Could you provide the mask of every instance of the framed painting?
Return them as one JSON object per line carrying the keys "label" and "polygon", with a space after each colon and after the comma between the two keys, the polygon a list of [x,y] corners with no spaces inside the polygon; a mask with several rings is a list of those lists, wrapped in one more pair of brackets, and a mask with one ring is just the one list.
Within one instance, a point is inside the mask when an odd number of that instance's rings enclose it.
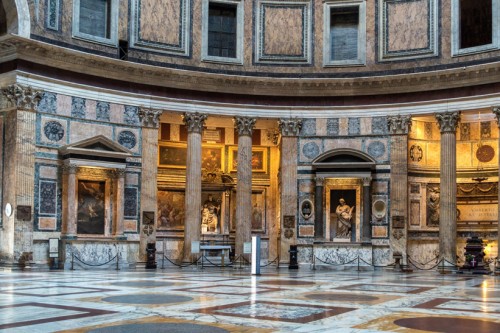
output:
{"label": "framed painting", "polygon": [[105,232],[105,181],[98,181],[78,180],[78,197],[77,220],[77,234],[86,234],[103,235]]}
{"label": "framed painting", "polygon": [[202,169],[209,170],[217,170],[215,169],[222,170],[224,163],[224,151],[223,146],[219,145],[202,145]]}
{"label": "framed painting", "polygon": [[[252,147],[252,160],[251,158],[252,170],[254,172],[262,172],[266,173],[267,171],[268,151],[266,147]],[[237,171],[238,157],[238,146],[230,146],[229,149],[229,169],[232,173]]]}
{"label": "framed painting", "polygon": [[158,151],[158,164],[160,167],[175,168],[186,168],[187,158],[187,145],[183,143],[168,143],[164,144],[160,144]]}
{"label": "framed painting", "polygon": [[185,193],[181,190],[158,190],[157,195],[158,210],[157,219],[157,226],[158,230],[184,230],[185,216]]}

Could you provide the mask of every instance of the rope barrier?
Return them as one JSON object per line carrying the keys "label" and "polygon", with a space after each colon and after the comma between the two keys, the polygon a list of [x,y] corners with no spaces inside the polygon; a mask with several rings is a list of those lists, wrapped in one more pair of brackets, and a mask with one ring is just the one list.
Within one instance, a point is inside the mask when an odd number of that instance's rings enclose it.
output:
{"label": "rope barrier", "polygon": [[181,264],[177,264],[173,261],[167,257],[163,254],[163,258],[165,259],[175,266],[182,268],[191,266],[198,263],[202,258],[202,256],[201,256],[196,260],[188,264],[183,265]]}
{"label": "rope barrier", "polygon": [[105,263],[97,264],[90,264],[85,262],[79,258],[74,254],[73,253],[73,257],[77,259],[77,260],[83,264],[88,266],[95,267],[103,266],[110,263],[111,262],[119,256],[117,255],[116,255],[112,258],[106,262]]}
{"label": "rope barrier", "polygon": [[435,265],[429,268],[425,268],[419,267],[413,262],[411,258],[408,258],[408,262],[413,265],[416,269],[421,270],[427,271],[432,270],[439,266],[439,265],[442,261],[443,260],[438,261]]}
{"label": "rope barrier", "polygon": [[373,266],[375,268],[384,268],[388,267],[395,266],[396,263],[395,262],[387,265],[376,265],[372,263],[369,263],[360,257],[358,256],[359,259],[366,264],[370,266]]}
{"label": "rope barrier", "polygon": [[436,260],[437,263],[438,261],[439,255],[437,256],[425,263],[421,263],[417,261],[412,258],[410,257],[412,256],[407,255],[408,260],[410,260],[414,262],[415,263],[419,264],[421,266],[425,266],[432,262]]}
{"label": "rope barrier", "polygon": [[316,256],[315,255],[316,260],[318,260],[323,263],[333,266],[341,266],[346,265],[352,263],[357,260],[358,260],[359,257],[357,257],[354,259],[348,262],[342,263],[332,263],[325,261],[324,261]]}
{"label": "rope barrier", "polygon": [[279,257],[276,257],[273,261],[269,262],[268,263],[264,265],[260,265],[261,269],[262,268],[269,266],[274,263],[278,261]]}

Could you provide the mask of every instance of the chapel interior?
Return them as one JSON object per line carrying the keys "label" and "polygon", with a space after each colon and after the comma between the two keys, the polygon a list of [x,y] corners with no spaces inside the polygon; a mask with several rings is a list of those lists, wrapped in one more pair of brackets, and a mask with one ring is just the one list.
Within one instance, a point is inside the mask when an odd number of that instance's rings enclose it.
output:
{"label": "chapel interior", "polygon": [[[93,289],[89,293],[123,292],[122,304],[136,304],[126,297],[129,288],[142,288],[143,304],[172,304],[179,314],[156,313],[161,319],[119,318],[120,310],[104,306],[98,310],[78,310],[78,301],[107,303],[104,299],[83,299],[52,285],[55,297],[71,294],[68,308],[45,305],[53,311],[78,311],[91,316],[118,317],[123,327],[111,325],[111,318],[90,325],[76,321],[68,331],[122,332],[180,327],[193,332],[322,331],[338,322],[346,332],[381,331],[467,332],[470,323],[479,332],[500,331],[499,165],[500,133],[500,0],[166,0],[2,0],[0,7],[0,271],[0,289],[22,298],[0,300],[0,329],[39,329],[44,332],[61,330],[56,321],[41,317],[29,322],[8,313],[14,308],[42,302],[34,291],[24,293],[18,283],[29,276],[25,289],[38,289],[57,272],[61,285],[83,279],[71,288]],[[218,295],[239,295],[236,289],[256,282],[249,271],[263,267],[262,291],[251,291],[250,308],[227,304]],[[217,281],[223,289],[198,295],[195,286],[174,287],[198,280],[203,284]],[[377,306],[398,301],[397,310],[377,317]],[[370,320],[344,319],[344,312],[364,310]],[[224,318],[211,324],[192,315],[192,311]],[[158,303],[150,293],[155,283],[168,294]],[[432,320],[432,312],[448,319],[442,328]],[[329,290],[331,298],[315,294],[314,284]],[[403,316],[410,304],[426,313]],[[288,285],[302,292],[296,299],[286,293]],[[286,308],[298,300],[310,309]],[[461,303],[464,297],[478,297],[474,304]],[[225,317],[253,318],[250,324]],[[255,306],[269,316],[251,314]],[[259,303],[260,292],[270,294]],[[343,299],[352,309],[340,307]]]}

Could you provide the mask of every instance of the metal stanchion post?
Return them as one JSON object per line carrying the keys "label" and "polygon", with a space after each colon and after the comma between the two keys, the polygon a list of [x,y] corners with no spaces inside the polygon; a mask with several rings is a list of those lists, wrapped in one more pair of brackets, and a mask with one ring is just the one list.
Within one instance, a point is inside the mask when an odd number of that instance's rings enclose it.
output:
{"label": "metal stanchion post", "polygon": [[357,270],[359,273],[360,269],[360,258],[358,254],[357,261]]}
{"label": "metal stanchion post", "polygon": [[72,252],[71,266],[71,270],[74,270],[74,252]]}

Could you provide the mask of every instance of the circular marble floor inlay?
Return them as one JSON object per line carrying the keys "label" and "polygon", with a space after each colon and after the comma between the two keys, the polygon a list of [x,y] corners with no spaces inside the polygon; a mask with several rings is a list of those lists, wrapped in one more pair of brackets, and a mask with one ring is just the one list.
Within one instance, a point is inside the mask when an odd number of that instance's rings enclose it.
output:
{"label": "circular marble floor inlay", "polygon": [[94,329],[87,332],[90,333],[134,333],[138,332],[157,333],[184,333],[188,332],[193,333],[227,333],[230,331],[216,327],[205,325],[201,325],[185,323],[145,323],[141,324],[131,324],[112,326]]}
{"label": "circular marble floor inlay", "polygon": [[267,281],[259,281],[260,284],[273,285],[314,285],[315,283],[310,281],[306,281],[290,280],[269,280]]}
{"label": "circular marble floor inlay", "polygon": [[187,302],[193,300],[193,298],[185,296],[174,295],[170,294],[133,294],[135,295],[130,295],[112,296],[101,299],[107,302],[114,303],[137,304],[165,304],[174,303]]}
{"label": "circular marble floor inlay", "polygon": [[321,293],[316,294],[309,294],[305,296],[307,298],[316,300],[337,301],[374,301],[379,299],[380,298],[374,296],[351,294],[323,293]]}
{"label": "circular marble floor inlay", "polygon": [[500,323],[488,321],[471,319],[438,317],[422,317],[420,318],[411,318],[399,319],[393,322],[397,325],[408,328],[432,332],[449,333],[469,333],[473,332],[490,333],[496,333],[500,332]]}
{"label": "circular marble floor inlay", "polygon": [[139,281],[135,281],[119,282],[111,283],[116,286],[135,287],[165,287],[174,285],[174,283],[167,282],[151,281],[145,280],[141,280]]}

